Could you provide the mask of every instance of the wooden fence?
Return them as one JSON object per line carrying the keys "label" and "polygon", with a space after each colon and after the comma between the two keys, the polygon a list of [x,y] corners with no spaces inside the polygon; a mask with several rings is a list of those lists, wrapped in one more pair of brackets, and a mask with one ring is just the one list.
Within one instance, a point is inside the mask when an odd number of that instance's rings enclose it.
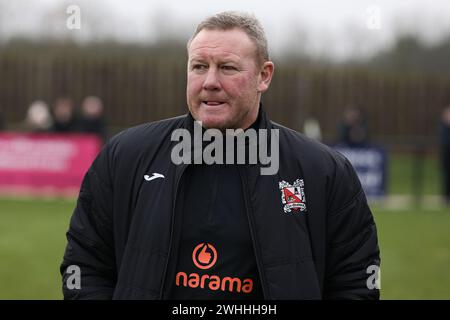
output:
{"label": "wooden fence", "polygon": [[[0,51],[0,112],[10,128],[14,128],[24,120],[28,105],[34,100],[41,99],[51,104],[59,95],[69,95],[78,105],[86,95],[98,95],[104,102],[111,134],[126,127],[145,122],[176,116],[186,112],[185,92],[186,80],[186,58],[182,55],[112,53],[96,52],[90,54],[78,49],[49,53],[44,50],[24,52],[20,51]],[[376,142],[399,145],[419,142],[434,145],[437,141],[437,124],[442,107],[449,102],[450,78],[440,78],[422,75],[390,74],[360,69],[338,68],[325,68],[313,69],[294,65],[278,64],[270,90],[263,96],[263,102],[271,118],[275,121],[300,131],[305,117],[314,117],[319,121],[325,138],[330,141],[336,137],[337,127],[345,108],[350,104],[358,105],[367,113],[371,134]]]}

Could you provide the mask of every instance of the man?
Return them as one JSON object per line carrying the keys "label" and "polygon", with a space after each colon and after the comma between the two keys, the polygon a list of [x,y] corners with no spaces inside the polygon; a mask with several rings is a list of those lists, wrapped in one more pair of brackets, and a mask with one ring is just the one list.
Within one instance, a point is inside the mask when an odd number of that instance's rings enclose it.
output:
{"label": "man", "polygon": [[443,110],[439,127],[440,139],[441,159],[443,175],[443,191],[444,199],[446,206],[450,205],[450,105],[447,105]]}
{"label": "man", "polygon": [[369,137],[367,125],[365,117],[363,111],[359,108],[351,106],[344,112],[344,117],[339,129],[340,133],[340,139],[339,143],[343,144],[349,147],[353,147],[357,148],[366,146],[369,141]]}
{"label": "man", "polygon": [[53,125],[51,131],[58,133],[72,133],[78,131],[78,120],[76,117],[74,104],[72,99],[68,97],[60,97],[55,100],[53,111]]}
{"label": "man", "polygon": [[[346,159],[329,148],[268,120],[260,104],[261,94],[269,88],[275,66],[269,59],[264,31],[255,17],[238,13],[224,12],[203,20],[188,43],[187,98],[189,113],[184,116],[143,125],[123,131],[109,141],[86,174],[67,235],[68,243],[61,269],[64,297],[70,299],[378,299],[379,291],[372,278],[380,263],[375,223],[356,175]],[[240,138],[239,130],[234,135],[229,133],[230,129],[244,129],[245,132],[270,130],[271,134],[259,135],[258,149],[267,143],[272,154],[278,155],[279,163],[276,172],[263,174],[267,162],[250,163],[248,153],[244,164],[234,161],[242,148],[226,147],[227,162],[206,163],[198,160],[194,146],[194,162],[175,162],[173,132],[196,133],[197,124],[194,120],[201,121],[204,133],[214,128],[217,138]],[[253,143],[246,141],[243,150],[250,151]],[[201,147],[213,144],[203,141]],[[82,278],[76,283],[76,275]]]}
{"label": "man", "polygon": [[104,141],[106,137],[106,125],[104,117],[103,104],[101,99],[95,96],[87,96],[83,101],[81,107],[81,112],[79,121],[79,131],[85,133],[94,134]]}

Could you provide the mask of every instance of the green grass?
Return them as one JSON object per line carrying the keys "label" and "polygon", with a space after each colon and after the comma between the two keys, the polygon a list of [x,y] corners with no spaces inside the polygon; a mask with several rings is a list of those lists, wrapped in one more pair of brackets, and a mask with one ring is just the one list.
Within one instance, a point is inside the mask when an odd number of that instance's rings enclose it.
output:
{"label": "green grass", "polygon": [[450,299],[450,210],[428,211],[409,210],[391,211],[374,207],[373,211],[377,225],[382,262],[381,271],[381,299]]}
{"label": "green grass", "polygon": [[421,171],[417,169],[417,162],[411,154],[395,154],[388,157],[389,164],[388,175],[388,183],[387,190],[389,194],[415,194],[419,188],[421,194],[428,195],[435,195],[441,193],[441,169],[439,160],[437,155],[429,155],[424,157],[422,172],[423,185],[420,185],[418,180],[420,175],[416,175]]}
{"label": "green grass", "polygon": [[51,201],[39,200],[12,200],[0,199],[0,299],[58,299],[62,298],[60,286],[59,265],[62,259],[66,242],[65,233],[68,227],[70,216],[74,206],[74,201],[56,200]]}
{"label": "green grass", "polygon": [[[36,200],[16,200],[0,199],[0,299],[62,299],[59,268],[66,242],[65,234],[74,205],[73,201],[56,200],[52,201]],[[382,257],[381,280],[381,291],[382,299],[450,299],[450,210],[430,211],[407,210],[399,211],[392,211],[380,208],[373,209],[377,225]]]}

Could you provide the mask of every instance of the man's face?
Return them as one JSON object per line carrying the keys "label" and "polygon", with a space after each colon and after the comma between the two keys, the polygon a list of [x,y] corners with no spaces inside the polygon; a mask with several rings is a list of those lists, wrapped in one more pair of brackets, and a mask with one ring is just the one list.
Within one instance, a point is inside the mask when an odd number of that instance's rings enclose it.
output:
{"label": "man's face", "polygon": [[188,49],[187,94],[187,102],[191,113],[195,119],[202,122],[205,128],[230,129],[247,128],[257,119],[260,97],[261,93],[268,89],[273,72],[273,62],[265,62],[262,67],[257,63],[256,54],[256,47],[244,31],[238,29],[226,30],[210,30],[204,29],[193,39]]}
{"label": "man's face", "polygon": [[69,100],[64,100],[57,101],[55,106],[54,113],[55,117],[58,121],[65,122],[69,121],[72,118],[73,114],[73,105],[71,101]]}

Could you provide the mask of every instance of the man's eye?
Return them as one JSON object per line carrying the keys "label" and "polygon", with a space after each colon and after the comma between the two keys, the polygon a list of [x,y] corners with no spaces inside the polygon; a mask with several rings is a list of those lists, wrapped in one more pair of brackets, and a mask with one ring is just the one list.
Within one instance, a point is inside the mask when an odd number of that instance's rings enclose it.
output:
{"label": "man's eye", "polygon": [[207,68],[207,66],[205,65],[200,64],[196,64],[192,66],[192,69],[195,70],[206,70]]}
{"label": "man's eye", "polygon": [[223,68],[221,69],[228,70],[226,71],[231,70],[237,70],[237,68],[233,66],[228,65],[225,65],[221,67]]}

